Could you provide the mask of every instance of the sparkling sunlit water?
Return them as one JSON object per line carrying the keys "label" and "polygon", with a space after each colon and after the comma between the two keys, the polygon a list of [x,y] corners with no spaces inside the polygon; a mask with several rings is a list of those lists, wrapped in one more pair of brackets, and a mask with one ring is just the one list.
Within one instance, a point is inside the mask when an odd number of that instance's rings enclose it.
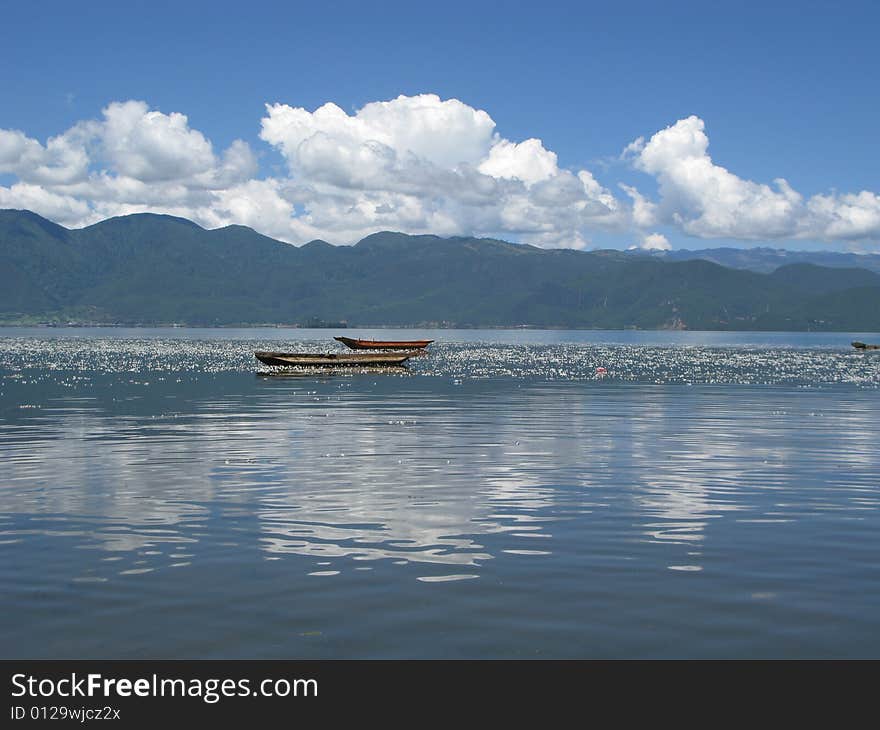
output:
{"label": "sparkling sunlit water", "polygon": [[400,372],[277,376],[255,362],[252,350],[336,350],[331,331],[0,329],[0,654],[5,657],[813,657],[880,656],[880,354],[852,351],[850,339],[878,340],[872,335],[439,331],[369,332],[368,337],[436,337],[430,353]]}

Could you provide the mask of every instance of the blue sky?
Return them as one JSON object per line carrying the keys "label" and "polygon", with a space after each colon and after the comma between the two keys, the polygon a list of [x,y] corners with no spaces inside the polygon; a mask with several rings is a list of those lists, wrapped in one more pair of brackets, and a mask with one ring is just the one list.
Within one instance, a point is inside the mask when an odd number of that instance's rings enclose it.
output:
{"label": "blue sky", "polygon": [[[880,13],[872,3],[669,3],[550,3],[226,3],[222,2],[70,3],[15,4],[4,9],[6,29],[0,67],[0,129],[19,131],[43,147],[24,159],[24,141],[0,158],[0,203],[34,202],[39,211],[68,225],[84,224],[111,214],[145,209],[187,213],[206,225],[241,222],[295,243],[317,235],[344,244],[370,227],[490,235],[548,245],[628,247],[656,235],[674,247],[752,245],[869,250],[880,249],[880,179],[877,29]],[[496,166],[486,166],[492,143],[466,160],[424,158],[432,173],[413,184],[412,150],[398,138],[381,136],[391,118],[374,119],[386,168],[351,170],[362,159],[345,129],[332,133],[310,118],[309,129],[337,145],[321,157],[299,158],[294,146],[304,141],[279,110],[275,133],[260,135],[267,102],[311,112],[331,101],[352,119],[367,104],[428,94],[490,115],[493,136],[515,145],[535,137],[541,149],[498,148]],[[101,193],[74,175],[37,174],[29,166],[69,164],[52,157],[46,140],[85,122],[110,124],[102,110],[129,99],[146,102],[141,113],[186,114],[185,129],[207,140],[213,156],[178,164],[167,161],[172,139],[157,159],[124,162],[105,142],[106,129],[73,135],[89,157],[79,175],[103,176]],[[446,183],[451,189],[478,188],[505,201],[489,214],[487,204],[436,192]],[[240,162],[234,174],[217,172],[235,139],[245,142],[252,160]],[[621,183],[637,190],[653,208],[637,218]],[[583,170],[607,193],[574,191]],[[490,175],[489,181],[453,178],[467,164]],[[556,169],[534,172],[545,151],[556,155]],[[681,154],[702,169],[699,185],[689,178]],[[692,121],[654,144],[653,135],[690,117]],[[623,148],[641,137],[644,143],[621,160]],[[127,126],[134,130],[136,110],[126,110]],[[188,191],[176,200],[170,191],[174,185]],[[374,143],[365,131],[355,144]],[[719,197],[705,198],[704,190],[717,188]],[[773,182],[784,177],[791,195]],[[330,224],[355,209],[347,223]],[[547,180],[556,183],[549,204]]]}

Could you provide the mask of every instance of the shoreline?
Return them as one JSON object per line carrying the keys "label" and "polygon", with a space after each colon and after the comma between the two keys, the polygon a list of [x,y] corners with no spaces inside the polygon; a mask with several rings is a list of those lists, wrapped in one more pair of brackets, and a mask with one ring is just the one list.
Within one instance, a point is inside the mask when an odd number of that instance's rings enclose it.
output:
{"label": "shoreline", "polygon": [[513,331],[607,332],[660,333],[732,333],[829,334],[875,334],[880,335],[880,331],[824,329],[690,329],[685,327],[667,328],[647,328],[635,327],[613,328],[585,328],[545,325],[469,325],[428,323],[413,325],[383,324],[379,325],[348,325],[344,327],[324,326],[312,327],[294,324],[255,323],[207,324],[160,323],[99,323],[83,322],[51,323],[4,322],[0,320],[0,329],[127,329],[213,329],[218,330],[247,329],[324,331],[395,330],[478,330],[508,332]]}

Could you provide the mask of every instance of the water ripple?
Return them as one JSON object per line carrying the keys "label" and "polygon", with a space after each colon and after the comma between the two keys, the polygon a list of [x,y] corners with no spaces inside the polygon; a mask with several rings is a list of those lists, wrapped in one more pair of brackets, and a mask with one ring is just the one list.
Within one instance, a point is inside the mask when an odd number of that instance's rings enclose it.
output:
{"label": "water ripple", "polygon": [[[443,342],[427,357],[414,360],[408,377],[371,374],[293,378],[258,377],[251,351],[278,341],[120,337],[102,333],[99,338],[0,337],[0,550],[0,573],[9,607],[0,629],[11,654],[92,655],[112,636],[114,656],[136,656],[143,648],[129,632],[145,615],[169,617],[180,631],[142,640],[160,642],[164,655],[208,655],[219,640],[249,655],[307,652],[298,637],[322,636],[324,656],[405,654],[405,641],[427,642],[436,656],[457,645],[464,656],[497,656],[539,644],[551,654],[650,655],[660,633],[671,646],[684,635],[711,656],[723,653],[730,636],[761,637],[788,654],[776,613],[820,638],[823,625],[855,626],[837,644],[841,654],[858,655],[879,614],[880,440],[879,357],[826,348],[584,343]],[[356,604],[362,633],[352,636],[350,606]],[[818,655],[835,655],[818,637],[809,648]],[[446,626],[434,639],[425,638],[425,622]]]}
{"label": "water ripple", "polygon": [[[591,381],[700,384],[796,384],[808,387],[835,384],[853,384],[871,387],[880,386],[880,355],[848,349],[742,346],[583,344],[506,344],[479,342],[439,342],[427,356],[410,359],[407,368],[390,374],[449,378],[455,385],[472,378],[538,378],[554,381]],[[322,340],[302,340],[287,343],[260,339],[224,340],[138,338],[105,336],[98,339],[81,337],[53,338],[0,337],[0,367],[11,372],[3,377],[14,379],[41,379],[51,372],[65,372],[64,387],[88,386],[91,371],[131,374],[126,384],[148,388],[152,380],[182,373],[271,372],[253,358],[254,350],[294,350],[306,352],[324,352],[338,349]],[[35,404],[20,404],[22,408],[39,406]]]}

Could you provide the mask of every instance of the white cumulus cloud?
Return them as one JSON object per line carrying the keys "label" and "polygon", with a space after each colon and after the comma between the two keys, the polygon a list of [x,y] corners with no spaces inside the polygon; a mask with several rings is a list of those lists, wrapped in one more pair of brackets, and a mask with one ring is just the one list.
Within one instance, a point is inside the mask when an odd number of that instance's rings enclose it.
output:
{"label": "white cumulus cloud", "polygon": [[492,146],[486,159],[479,164],[479,171],[496,178],[518,179],[530,185],[556,176],[559,172],[556,154],[545,149],[540,140],[532,138],[518,144],[504,140],[500,140]]}
{"label": "white cumulus cloud", "polygon": [[213,168],[216,162],[211,143],[200,132],[189,127],[187,117],[179,113],[164,114],[158,111],[151,111],[144,102],[130,101],[123,103],[112,103],[104,111],[105,121],[98,131],[106,158],[114,170],[121,175],[145,182],[177,180],[207,172]]}
{"label": "white cumulus cloud", "polygon": [[[283,103],[267,104],[258,127],[260,151],[239,138],[222,151],[180,111],[162,111],[136,100],[110,102],[96,119],[86,119],[41,142],[20,129],[0,129],[0,173],[13,179],[0,189],[0,206],[31,209],[63,224],[80,227],[114,215],[147,211],[185,216],[209,228],[239,223],[294,244],[320,237],[333,243],[351,243],[382,229],[445,235],[491,235],[543,246],[585,248],[596,231],[637,238],[642,248],[670,248],[659,227],[696,237],[753,240],[813,239],[857,243],[880,241],[880,196],[870,191],[802,196],[783,177],[766,184],[745,179],[712,161],[704,121],[694,115],[627,145],[620,159],[656,180],[656,192],[648,194],[628,182],[618,182],[614,193],[589,170],[561,167],[557,154],[536,137],[508,140],[488,112],[457,100],[422,94],[372,102],[350,113],[330,102],[311,110]],[[259,173],[258,152],[284,160],[273,174]]]}
{"label": "white cumulus cloud", "polygon": [[667,238],[663,234],[657,233],[652,233],[643,237],[641,244],[639,248],[647,250],[670,250],[671,246]]}
{"label": "white cumulus cloud", "polygon": [[556,154],[546,149],[538,138],[515,142],[501,137],[490,115],[454,99],[442,100],[432,93],[367,104],[351,116],[335,104],[326,104],[312,111],[283,104],[269,104],[261,124],[261,138],[282,153],[291,176],[283,194],[304,209],[296,222],[299,229],[306,225],[333,240],[352,240],[382,228],[446,234],[499,234],[539,244],[579,247],[586,244],[585,230],[591,227],[615,228],[626,224],[626,216],[612,194],[596,182],[589,170],[575,173],[558,167]]}
{"label": "white cumulus cloud", "polygon": [[880,198],[874,193],[816,195],[806,200],[783,178],[776,178],[771,185],[744,179],[714,162],[708,153],[709,141],[702,118],[690,116],[654,134],[647,142],[641,137],[626,147],[624,157],[633,161],[635,167],[656,177],[660,199],[657,203],[650,202],[633,187],[623,187],[633,201],[635,218],[639,225],[650,225],[658,220],[677,226],[685,233],[702,238],[732,238],[745,240],[790,239],[880,239]]}
{"label": "white cumulus cloud", "polygon": [[213,216],[218,192],[244,182],[257,173],[256,157],[247,143],[237,140],[218,156],[209,140],[200,132],[191,128],[185,115],[178,113],[165,114],[140,101],[112,102],[102,112],[102,118],[82,121],[43,144],[20,131],[0,129],[0,171],[14,175],[19,179],[9,187],[0,187],[0,206],[27,208],[66,225],[81,226],[115,215],[149,211],[170,213],[204,220]]}

